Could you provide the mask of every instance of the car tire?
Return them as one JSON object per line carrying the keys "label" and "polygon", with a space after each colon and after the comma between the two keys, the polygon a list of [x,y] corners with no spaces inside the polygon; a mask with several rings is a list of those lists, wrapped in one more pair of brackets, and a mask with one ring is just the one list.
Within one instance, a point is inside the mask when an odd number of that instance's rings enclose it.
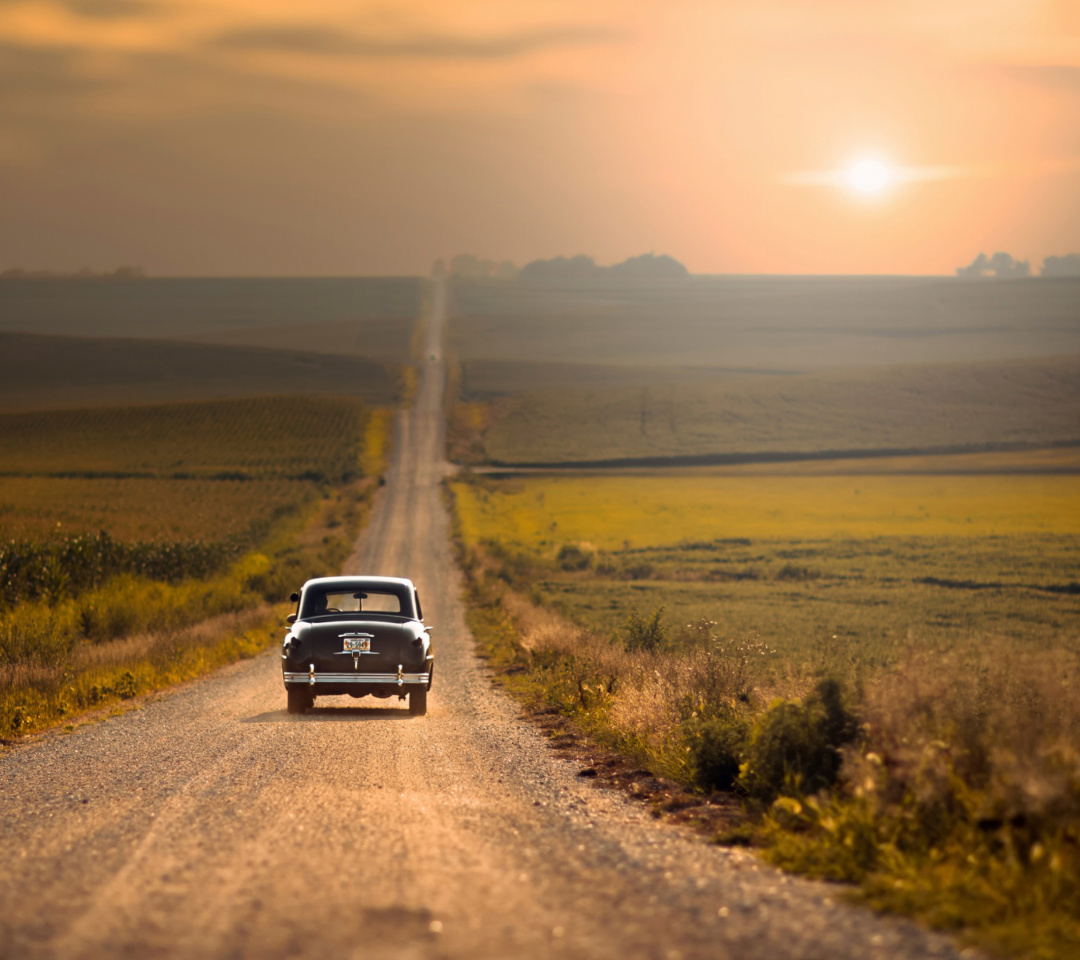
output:
{"label": "car tire", "polygon": [[309,707],[313,706],[313,699],[307,690],[302,688],[289,688],[287,691],[287,709],[289,714],[303,714]]}
{"label": "car tire", "polygon": [[425,687],[412,690],[409,694],[409,713],[413,716],[424,716],[427,712],[427,695],[428,691]]}

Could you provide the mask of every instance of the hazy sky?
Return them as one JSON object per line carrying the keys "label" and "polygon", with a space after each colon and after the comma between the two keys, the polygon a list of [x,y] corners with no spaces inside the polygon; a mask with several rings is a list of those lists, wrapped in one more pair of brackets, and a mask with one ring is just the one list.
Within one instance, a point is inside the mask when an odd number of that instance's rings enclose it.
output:
{"label": "hazy sky", "polygon": [[[333,274],[426,272],[434,258],[463,252],[516,261],[585,251],[605,263],[649,250],[671,253],[697,272],[948,272],[980,251],[1004,250],[1031,260],[1080,249],[1080,0],[657,0],[653,2],[526,0],[367,3],[332,0],[0,0],[0,267],[105,268],[136,263],[157,274]],[[870,157],[890,178],[882,192],[860,194],[842,172]]]}

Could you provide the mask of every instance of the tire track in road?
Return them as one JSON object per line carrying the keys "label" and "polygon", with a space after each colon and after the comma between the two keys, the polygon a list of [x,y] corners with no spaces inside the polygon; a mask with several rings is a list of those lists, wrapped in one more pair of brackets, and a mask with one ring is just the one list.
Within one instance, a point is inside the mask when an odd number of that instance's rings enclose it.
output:
{"label": "tire track in road", "polygon": [[286,714],[276,652],[269,653],[186,685],[131,713],[0,756],[0,958],[506,958],[847,958],[956,956],[948,942],[905,921],[888,920],[836,903],[834,889],[781,875],[745,853],[714,848],[674,826],[654,821],[635,802],[580,781],[572,764],[554,757],[539,734],[488,680],[471,649],[439,486],[443,476],[441,331],[446,292],[437,283],[426,357],[414,406],[399,417],[394,462],[348,570],[413,577],[436,633],[437,672],[426,718],[413,718],[395,702],[328,698],[303,717]]}

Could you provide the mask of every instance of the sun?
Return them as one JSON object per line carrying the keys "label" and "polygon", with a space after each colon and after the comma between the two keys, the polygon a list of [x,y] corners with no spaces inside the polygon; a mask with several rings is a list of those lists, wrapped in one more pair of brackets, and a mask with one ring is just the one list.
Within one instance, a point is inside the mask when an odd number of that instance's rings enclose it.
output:
{"label": "sun", "polygon": [[856,163],[847,172],[848,183],[856,190],[863,193],[877,193],[887,186],[891,179],[891,174],[889,168],[879,161],[867,159]]}

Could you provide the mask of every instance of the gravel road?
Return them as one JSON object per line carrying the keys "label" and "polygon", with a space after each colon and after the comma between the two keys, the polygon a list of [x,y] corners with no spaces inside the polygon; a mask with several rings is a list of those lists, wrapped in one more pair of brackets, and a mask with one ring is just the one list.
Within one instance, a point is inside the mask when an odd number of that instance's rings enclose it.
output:
{"label": "gravel road", "polygon": [[168,693],[135,711],[0,755],[0,957],[425,958],[429,957],[736,958],[956,957],[948,941],[902,922],[843,905],[835,888],[783,876],[744,852],[714,848],[676,826],[654,821],[632,801],[578,779],[576,765],[555,756],[509,700],[491,686],[471,652],[440,498],[443,368],[439,358],[443,294],[438,285],[428,355],[414,408],[402,418],[396,460],[367,531],[346,570],[413,577],[436,632],[437,669],[427,718],[410,718],[405,707],[357,707],[349,698],[327,698],[308,716],[287,716],[275,650]]}

